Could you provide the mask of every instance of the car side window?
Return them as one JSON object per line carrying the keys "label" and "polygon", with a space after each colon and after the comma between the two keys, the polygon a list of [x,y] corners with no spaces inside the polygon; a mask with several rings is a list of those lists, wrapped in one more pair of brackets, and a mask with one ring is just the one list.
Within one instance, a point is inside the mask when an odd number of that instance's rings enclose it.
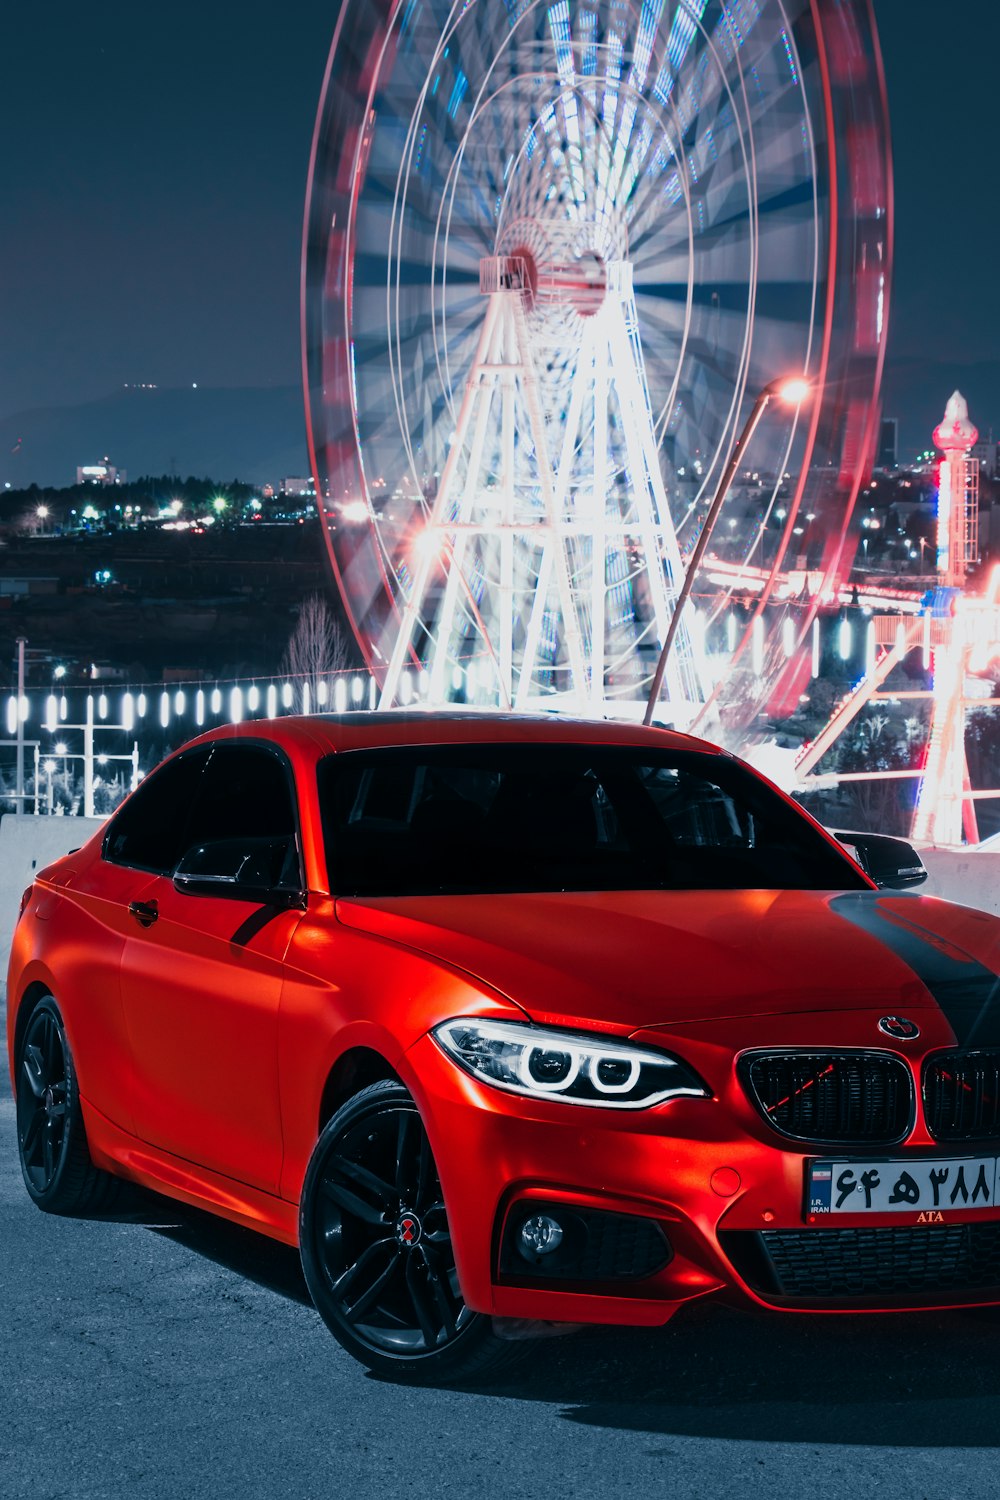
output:
{"label": "car side window", "polygon": [[287,849],[278,884],[299,885],[301,881],[296,816],[290,770],[279,753],[260,745],[215,745],[212,757],[200,781],[187,826],[183,854],[198,845],[232,839],[287,841]]}
{"label": "car side window", "polygon": [[111,821],[103,842],[103,858],[109,862],[163,874],[171,874],[187,845],[186,833],[188,818],[201,778],[209,759],[210,749],[206,747],[179,756],[169,761],[144,780]]}

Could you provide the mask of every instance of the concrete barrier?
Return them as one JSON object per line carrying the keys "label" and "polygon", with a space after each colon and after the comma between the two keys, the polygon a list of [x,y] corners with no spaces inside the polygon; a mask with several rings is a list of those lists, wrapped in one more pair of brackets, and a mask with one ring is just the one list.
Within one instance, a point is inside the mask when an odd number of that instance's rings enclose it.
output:
{"label": "concrete barrier", "polygon": [[6,814],[0,820],[0,982],[5,981],[11,943],[22,893],[31,883],[36,873],[59,857],[81,846],[103,823],[105,819],[64,816],[41,816]]}
{"label": "concrete barrier", "polygon": [[933,895],[1000,916],[1000,851],[977,851],[974,846],[966,849],[919,848],[919,853],[928,871],[928,881],[915,889],[918,894]]}

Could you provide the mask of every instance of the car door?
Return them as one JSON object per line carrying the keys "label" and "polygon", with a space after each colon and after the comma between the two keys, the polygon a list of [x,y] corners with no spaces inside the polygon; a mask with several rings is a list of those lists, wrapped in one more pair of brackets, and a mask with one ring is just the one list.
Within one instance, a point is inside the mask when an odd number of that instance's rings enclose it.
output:
{"label": "car door", "polygon": [[[282,1152],[278,1089],[277,1024],[285,950],[303,913],[220,896],[188,894],[176,888],[170,874],[161,874],[146,889],[122,958],[122,997],[133,1058],[133,1114],[139,1138],[173,1155],[262,1190],[277,1190]],[[277,747],[262,742],[216,744],[198,783],[181,841],[185,849],[219,839],[290,837],[298,860],[297,824],[291,771]]]}
{"label": "car door", "polygon": [[198,781],[210,755],[208,746],[178,755],[147,777],[106,826],[99,856],[73,872],[57,904],[50,899],[40,904],[40,918],[57,920],[65,962],[65,981],[78,1001],[78,1014],[87,1026],[77,1026],[75,1042],[87,1087],[87,1100],[113,1122],[133,1134],[132,1101],[133,1063],[121,997],[121,966],[126,943],[137,925],[131,912],[162,872],[173,868],[180,855],[184,825]]}

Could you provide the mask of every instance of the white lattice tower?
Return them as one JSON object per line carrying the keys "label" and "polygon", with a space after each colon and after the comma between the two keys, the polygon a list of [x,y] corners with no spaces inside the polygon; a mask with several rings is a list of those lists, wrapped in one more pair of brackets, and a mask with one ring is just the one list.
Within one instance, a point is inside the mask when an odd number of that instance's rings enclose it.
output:
{"label": "white lattice tower", "polygon": [[[488,304],[444,468],[417,550],[418,558],[385,678],[381,703],[394,702],[406,664],[419,662],[427,674],[425,701],[447,702],[455,670],[475,652],[488,660],[494,682],[480,688],[503,706],[524,709],[543,700],[551,706],[553,680],[559,672],[556,701],[579,712],[603,714],[611,697],[642,699],[642,666],[636,646],[645,640],[653,656],[668,627],[683,568],[662,478],[639,337],[629,262],[588,260],[549,267],[541,278],[526,256],[491,256],[480,263],[480,289]],[[536,298],[550,311],[561,298],[572,305],[576,345],[557,423],[551,423],[541,395],[530,317]],[[687,630],[680,631],[667,690],[677,719],[685,721],[704,695]],[[552,452],[552,430],[559,433],[558,451]]]}

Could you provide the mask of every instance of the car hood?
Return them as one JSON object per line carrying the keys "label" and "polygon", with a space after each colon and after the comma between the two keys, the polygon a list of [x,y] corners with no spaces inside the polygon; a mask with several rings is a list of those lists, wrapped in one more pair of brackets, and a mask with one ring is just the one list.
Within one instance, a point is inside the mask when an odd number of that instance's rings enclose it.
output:
{"label": "car hood", "polygon": [[1000,919],[932,898],[873,891],[830,893],[793,891],[639,892],[476,895],[337,900],[337,918],[347,925],[444,961],[514,1001],[539,1023],[581,1026],[619,1032],[735,1017],[877,1008],[881,1014],[931,1008],[944,1009],[960,1039],[975,1022],[977,1041],[987,1043],[991,1027],[1000,1045]]}

